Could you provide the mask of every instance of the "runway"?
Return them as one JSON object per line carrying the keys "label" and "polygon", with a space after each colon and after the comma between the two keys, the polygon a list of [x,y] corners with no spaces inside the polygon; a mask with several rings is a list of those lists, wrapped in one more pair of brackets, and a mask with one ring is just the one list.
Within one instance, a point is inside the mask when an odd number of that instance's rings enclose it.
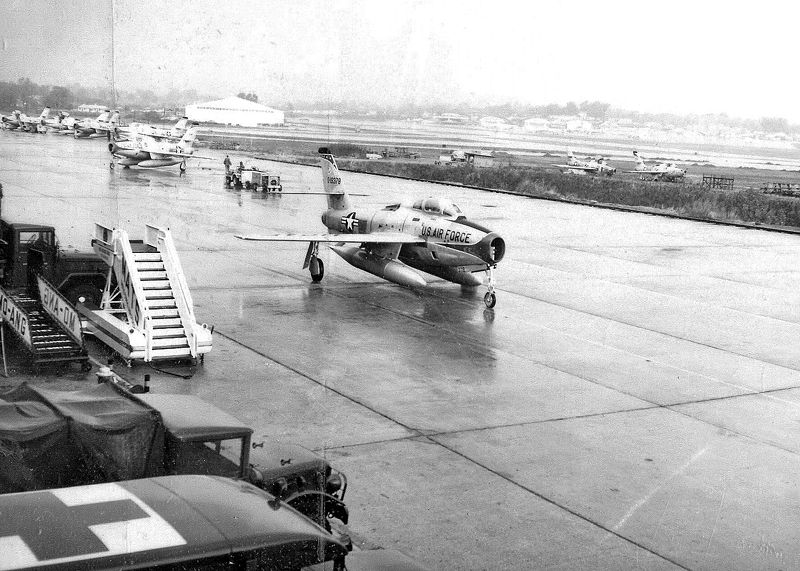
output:
{"label": "runway", "polygon": [[[201,321],[215,325],[214,348],[190,380],[169,377],[142,365],[120,373],[138,382],[145,373],[153,374],[153,391],[197,394],[253,426],[256,436],[299,443],[324,455],[349,478],[350,529],[358,546],[397,548],[434,569],[783,569],[800,567],[800,348],[800,236],[691,222],[343,172],[343,185],[352,192],[371,194],[353,202],[374,206],[435,194],[452,199],[469,217],[502,234],[508,249],[497,271],[498,303],[493,311],[483,306],[484,287],[472,292],[434,278],[424,290],[405,290],[349,266],[331,252],[324,253],[326,279],[315,285],[301,267],[306,245],[242,242],[232,235],[322,231],[323,196],[266,196],[223,188],[222,152],[215,161],[190,160],[187,172],[110,169],[106,141],[0,131],[2,217],[10,221],[53,224],[62,244],[88,249],[94,222],[125,228],[133,238],[143,236],[145,222],[171,228]],[[284,191],[321,190],[320,168],[254,161],[231,153],[231,160],[264,165],[281,175]]]}

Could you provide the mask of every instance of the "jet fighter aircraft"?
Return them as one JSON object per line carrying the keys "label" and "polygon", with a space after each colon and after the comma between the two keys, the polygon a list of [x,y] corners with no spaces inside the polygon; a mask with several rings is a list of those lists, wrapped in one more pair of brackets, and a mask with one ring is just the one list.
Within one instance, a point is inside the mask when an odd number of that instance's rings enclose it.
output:
{"label": "jet fighter aircraft", "polygon": [[43,123],[46,129],[52,129],[56,131],[61,131],[64,127],[64,122],[69,118],[69,113],[62,111],[60,111],[56,117],[50,118],[46,118]]}
{"label": "jet fighter aircraft", "polygon": [[87,119],[80,121],[75,121],[74,126],[74,138],[87,138],[110,137],[110,134],[117,125],[119,120],[119,112],[106,110],[95,119]]}
{"label": "jet fighter aircraft", "polygon": [[139,135],[143,135],[157,139],[165,139],[178,141],[184,136],[190,124],[188,117],[184,116],[171,128],[156,127],[151,125],[136,123],[131,123],[128,127],[122,128],[117,128],[115,132],[118,140],[132,139]]}
{"label": "jet fighter aircraft", "polygon": [[612,167],[606,163],[604,158],[590,159],[582,161],[576,158],[571,150],[569,150],[567,164],[559,164],[554,166],[565,169],[568,172],[574,174],[587,174],[596,175],[600,174],[608,176],[613,176],[616,172],[616,168]]}
{"label": "jet fighter aircraft", "polygon": [[33,133],[41,132],[42,133],[46,132],[45,121],[48,116],[50,111],[50,107],[45,107],[38,117],[28,116],[23,113],[19,114],[18,119],[19,124],[18,129],[19,130],[27,131]]}
{"label": "jet fighter aircraft", "polygon": [[323,212],[322,220],[330,233],[303,235],[285,235],[235,236],[240,239],[262,241],[292,241],[309,242],[303,268],[309,268],[313,283],[322,280],[325,266],[319,256],[319,243],[327,243],[333,251],[353,266],[391,282],[410,287],[425,286],[426,282],[416,269],[455,283],[474,287],[482,284],[483,280],[475,273],[486,272],[488,280],[488,290],[484,297],[485,306],[492,308],[496,303],[495,285],[493,271],[505,255],[505,241],[496,233],[467,219],[458,207],[447,199],[429,198],[417,201],[410,205],[392,204],[380,210],[355,208],[351,205],[349,196],[341,187],[341,178],[334,157],[327,148],[320,148],[321,168],[328,209]]}
{"label": "jet fighter aircraft", "polygon": [[686,170],[680,168],[673,163],[660,163],[651,167],[647,166],[636,150],[632,152],[636,160],[637,164],[634,170],[625,172],[639,174],[642,180],[646,178],[657,181],[676,182],[683,179],[686,174]]}
{"label": "jet fighter aircraft", "polygon": [[137,135],[132,141],[113,141],[109,143],[108,148],[114,158],[121,159],[117,162],[126,168],[133,166],[148,168],[155,168],[179,164],[181,172],[186,169],[186,158],[191,157],[205,159],[212,159],[209,157],[194,155],[193,144],[196,138],[196,125],[192,125],[178,143],[163,141],[144,135]]}
{"label": "jet fighter aircraft", "polygon": [[16,129],[20,127],[20,118],[22,114],[19,110],[14,110],[10,116],[3,115],[0,119],[2,122],[2,126],[7,129]]}

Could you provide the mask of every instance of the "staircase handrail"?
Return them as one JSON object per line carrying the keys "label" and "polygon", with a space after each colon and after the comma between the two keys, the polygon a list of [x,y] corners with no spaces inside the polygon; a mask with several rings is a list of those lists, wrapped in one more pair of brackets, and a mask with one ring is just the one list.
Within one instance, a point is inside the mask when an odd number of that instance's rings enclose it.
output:
{"label": "staircase handrail", "polygon": [[183,329],[187,339],[192,357],[197,357],[197,339],[194,329],[196,325],[196,321],[193,309],[193,301],[179,259],[177,251],[169,231],[150,225],[146,225],[146,243],[155,248],[160,252],[169,283],[173,293]]}
{"label": "staircase handrail", "polygon": [[[120,229],[114,229],[114,247],[117,254],[122,253],[115,261],[114,267],[118,285],[123,298],[126,312],[130,323],[141,330],[145,330],[145,316],[149,317],[149,311],[145,303],[145,291],[137,270],[133,253],[127,231]],[[127,269],[127,280],[124,270]]]}

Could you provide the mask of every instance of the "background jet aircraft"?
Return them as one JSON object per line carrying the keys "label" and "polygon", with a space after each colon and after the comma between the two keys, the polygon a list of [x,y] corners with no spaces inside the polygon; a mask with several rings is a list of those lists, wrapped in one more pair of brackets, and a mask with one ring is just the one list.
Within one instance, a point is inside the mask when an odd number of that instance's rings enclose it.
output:
{"label": "background jet aircraft", "polygon": [[117,125],[119,120],[119,112],[106,110],[95,119],[88,119],[74,122],[74,134],[75,138],[87,138],[110,137],[110,134]]}
{"label": "background jet aircraft", "polygon": [[15,111],[17,123],[16,129],[31,132],[45,132],[44,122],[49,114],[50,110],[47,106],[44,109],[38,117],[28,116],[26,114]]}
{"label": "background jet aircraft", "polygon": [[657,181],[675,182],[684,178],[687,170],[680,168],[673,163],[663,163],[650,167],[647,166],[639,155],[634,149],[633,154],[636,159],[637,164],[634,170],[625,172],[640,174],[643,180],[647,177]]}
{"label": "background jet aircraft", "polygon": [[191,157],[206,159],[212,158],[193,154],[193,143],[196,138],[196,125],[192,125],[178,143],[163,141],[144,135],[137,135],[132,141],[112,141],[108,146],[112,156],[121,159],[117,162],[125,167],[136,166],[147,168],[153,168],[169,166],[180,164],[180,170],[185,170],[186,166],[185,159]]}
{"label": "background jet aircraft", "polygon": [[[116,129],[115,133],[119,140],[132,139],[139,135],[143,135],[158,139],[180,140],[185,134],[190,124],[188,117],[183,116],[172,128],[167,128],[137,123],[131,123],[128,127]],[[191,124],[196,125],[196,123]]]}
{"label": "background jet aircraft", "polygon": [[416,269],[455,283],[475,287],[484,281],[475,273],[486,272],[488,280],[488,290],[483,300],[489,309],[496,304],[493,270],[505,254],[505,242],[498,234],[467,219],[456,205],[446,199],[432,198],[417,201],[410,205],[392,204],[380,210],[351,207],[349,195],[341,188],[341,178],[333,156],[327,148],[320,148],[321,167],[328,208],[322,215],[322,220],[330,233],[304,235],[235,236],[245,240],[310,242],[303,267],[310,270],[312,281],[319,282],[324,276],[324,265],[319,256],[319,243],[327,243],[333,251],[353,266],[389,281],[410,287],[427,285]]}
{"label": "background jet aircraft", "polygon": [[50,118],[46,118],[44,121],[44,125],[47,129],[51,129],[57,131],[62,130],[64,121],[69,118],[69,113],[62,111],[60,111],[56,117]]}
{"label": "background jet aircraft", "polygon": [[20,127],[20,120],[21,112],[18,110],[14,110],[11,115],[5,116],[5,115],[1,117],[3,127],[7,129],[16,129]]}
{"label": "background jet aircraft", "polygon": [[593,175],[602,174],[608,176],[615,174],[617,169],[608,165],[602,157],[596,159],[580,160],[576,158],[571,150],[568,153],[567,164],[553,165],[564,169],[574,174],[589,174]]}

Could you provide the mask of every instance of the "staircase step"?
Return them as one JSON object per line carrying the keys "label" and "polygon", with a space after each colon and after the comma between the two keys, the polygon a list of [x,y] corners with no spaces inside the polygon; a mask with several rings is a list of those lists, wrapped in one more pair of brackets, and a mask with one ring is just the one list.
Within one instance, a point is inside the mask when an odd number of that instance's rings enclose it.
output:
{"label": "staircase step", "polygon": [[155,309],[149,309],[149,314],[154,318],[180,318],[176,307],[171,308]]}
{"label": "staircase step", "polygon": [[152,321],[152,327],[156,330],[167,328],[182,327],[182,323],[179,317],[155,317]]}
{"label": "staircase step", "polygon": [[164,289],[171,289],[170,283],[168,279],[149,279],[147,280],[143,280],[143,288],[147,291],[151,290]]}
{"label": "staircase step", "polygon": [[166,338],[185,337],[186,335],[183,327],[172,327],[170,328],[160,328],[154,329],[153,334],[153,338]]}
{"label": "staircase step", "polygon": [[163,270],[148,270],[139,272],[140,281],[145,282],[155,280],[162,280],[167,279],[167,272]]}
{"label": "staircase step", "polygon": [[167,299],[162,299],[146,300],[145,307],[149,310],[158,310],[163,309],[176,308],[176,304],[174,298]]}
{"label": "staircase step", "polygon": [[146,290],[145,295],[145,300],[154,300],[175,299],[173,293],[171,289],[165,290],[160,289],[158,290]]}
{"label": "staircase step", "polygon": [[151,346],[155,349],[182,348],[188,348],[188,342],[184,336],[180,338],[173,338],[159,339],[155,338],[151,340],[152,344]]}
{"label": "staircase step", "polygon": [[160,270],[164,271],[164,266],[163,262],[159,261],[144,261],[142,262],[135,262],[135,266],[138,271]]}
{"label": "staircase step", "polygon": [[162,261],[162,256],[160,252],[134,252],[133,255],[135,262],[144,261]]}
{"label": "staircase step", "polygon": [[187,357],[191,354],[188,345],[184,348],[157,349],[151,350],[151,356],[154,358],[170,358]]}

